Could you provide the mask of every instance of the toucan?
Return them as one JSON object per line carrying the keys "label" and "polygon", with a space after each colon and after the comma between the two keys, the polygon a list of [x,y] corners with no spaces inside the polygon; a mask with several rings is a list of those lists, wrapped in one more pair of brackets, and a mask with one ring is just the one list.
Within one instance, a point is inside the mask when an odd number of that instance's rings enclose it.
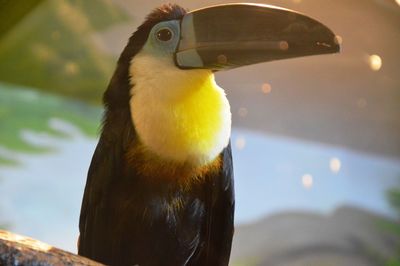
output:
{"label": "toucan", "polygon": [[227,4],[208,7],[189,12],[176,4],[166,4],[151,12],[130,38],[118,60],[116,69],[103,98],[105,108],[100,139],[94,153],[89,170],[80,213],[78,254],[109,265],[138,265],[142,266],[169,265],[199,265],[203,266],[228,265],[234,228],[234,190],[233,169],[230,140],[231,128],[231,117],[230,106],[223,89],[215,83],[214,72],[269,61],[311,55],[334,53],[339,51],[339,45],[332,31],[318,21],[299,13],[282,8],[258,4]]}

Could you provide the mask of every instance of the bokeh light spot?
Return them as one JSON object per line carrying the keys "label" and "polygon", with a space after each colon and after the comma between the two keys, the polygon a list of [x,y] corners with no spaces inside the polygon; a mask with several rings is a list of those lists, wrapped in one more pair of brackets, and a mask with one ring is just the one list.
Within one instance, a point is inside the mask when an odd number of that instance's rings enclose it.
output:
{"label": "bokeh light spot", "polygon": [[377,55],[371,55],[368,60],[370,68],[374,71],[379,71],[381,69],[383,61],[382,63],[382,61],[381,57]]}
{"label": "bokeh light spot", "polygon": [[263,93],[266,94],[267,94],[271,93],[272,89],[271,85],[269,83],[265,83],[261,86],[263,87],[261,88]]}
{"label": "bokeh light spot", "polygon": [[235,142],[235,147],[239,150],[241,150],[245,148],[246,144],[246,139],[242,136],[241,136],[237,138]]}
{"label": "bokeh light spot", "polygon": [[221,54],[217,56],[217,62],[220,64],[226,64],[228,61],[227,56],[223,54]]}
{"label": "bokeh light spot", "polygon": [[279,42],[279,49],[284,51],[288,50],[289,46],[289,45],[287,41],[283,41]]}
{"label": "bokeh light spot", "polygon": [[330,169],[334,174],[335,172],[335,174],[339,172],[341,168],[341,161],[337,158],[333,157],[335,158],[331,158],[330,163]]}
{"label": "bokeh light spot", "polygon": [[302,183],[303,187],[307,188],[305,189],[310,189],[313,185],[313,179],[312,175],[308,174],[306,174],[302,176]]}
{"label": "bokeh light spot", "polygon": [[37,56],[38,59],[45,61],[50,59],[51,57],[50,49],[46,46],[42,44],[32,44],[32,49],[35,56]]}
{"label": "bokeh light spot", "polygon": [[79,67],[76,63],[72,62],[67,62],[64,67],[65,72],[70,75],[74,75],[75,74],[79,71]]}

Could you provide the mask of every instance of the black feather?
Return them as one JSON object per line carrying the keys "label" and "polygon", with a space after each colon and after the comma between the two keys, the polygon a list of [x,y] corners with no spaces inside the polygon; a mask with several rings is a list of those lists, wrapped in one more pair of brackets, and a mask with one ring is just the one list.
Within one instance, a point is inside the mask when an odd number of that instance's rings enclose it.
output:
{"label": "black feather", "polygon": [[[234,193],[232,162],[230,145],[220,154],[221,166],[218,170],[206,173],[203,182],[194,182],[189,189],[184,189],[175,182],[148,182],[148,178],[131,167],[125,156],[130,147],[138,140],[131,118],[129,104],[131,86],[129,80],[129,65],[132,58],[138,53],[145,42],[152,27],[157,23],[162,21],[182,18],[186,11],[177,5],[166,5],[152,12],[129,40],[128,44],[120,56],[116,70],[104,95],[105,109],[102,132],[90,166],[82,204],[79,226],[80,232],[79,254],[109,265],[209,265],[228,265],[233,233]],[[177,200],[180,204],[180,208],[170,208]]]}

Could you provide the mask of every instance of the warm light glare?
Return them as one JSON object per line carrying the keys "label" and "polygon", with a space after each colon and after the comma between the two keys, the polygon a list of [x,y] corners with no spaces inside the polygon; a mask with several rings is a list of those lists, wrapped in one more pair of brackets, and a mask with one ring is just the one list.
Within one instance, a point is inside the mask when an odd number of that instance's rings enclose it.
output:
{"label": "warm light glare", "polygon": [[302,176],[302,183],[305,188],[310,189],[313,185],[313,179],[312,175],[308,174],[306,174]]}
{"label": "warm light glare", "polygon": [[337,35],[334,37],[334,42],[339,45],[341,45],[343,42],[343,38],[341,36]]}
{"label": "warm light glare", "polygon": [[243,137],[238,137],[235,142],[235,145],[238,150],[241,150],[245,148],[246,144],[246,139]]}
{"label": "warm light glare", "polygon": [[396,0],[396,2],[399,6],[400,4],[400,0]]}
{"label": "warm light glare", "polygon": [[239,107],[238,114],[240,117],[246,117],[248,115],[248,111],[247,108],[241,107],[240,109]]}
{"label": "warm light glare", "polygon": [[48,251],[53,248],[49,245],[45,243],[35,240],[31,238],[18,235],[10,233],[9,232],[0,230],[0,238],[9,241],[11,241],[19,243],[25,245],[30,248],[40,251]]}
{"label": "warm light glare", "polygon": [[334,174],[335,172],[335,174],[339,172],[341,168],[341,161],[337,158],[331,158],[330,163],[330,169]]}
{"label": "warm light glare", "polygon": [[272,89],[271,85],[268,83],[264,83],[262,86],[262,91],[264,94],[268,94],[271,93]]}
{"label": "warm light glare", "polygon": [[380,56],[376,55],[372,55],[370,56],[369,57],[369,61],[368,59],[370,67],[373,71],[379,71],[381,69],[382,65],[382,60]]}

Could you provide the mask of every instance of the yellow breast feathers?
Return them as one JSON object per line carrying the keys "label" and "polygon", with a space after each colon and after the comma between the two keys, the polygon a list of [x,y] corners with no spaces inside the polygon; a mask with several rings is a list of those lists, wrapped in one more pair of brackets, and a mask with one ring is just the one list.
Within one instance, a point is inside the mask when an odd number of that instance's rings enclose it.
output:
{"label": "yellow breast feathers", "polygon": [[145,54],[138,54],[131,63],[130,71],[132,76],[131,81],[132,87],[130,104],[133,123],[140,139],[144,146],[161,158],[178,162],[188,162],[198,165],[203,165],[213,161],[228,144],[231,130],[231,116],[229,103],[226,98],[224,90],[217,85],[211,72],[207,70],[182,70],[177,68],[167,60],[163,62],[157,61]]}

